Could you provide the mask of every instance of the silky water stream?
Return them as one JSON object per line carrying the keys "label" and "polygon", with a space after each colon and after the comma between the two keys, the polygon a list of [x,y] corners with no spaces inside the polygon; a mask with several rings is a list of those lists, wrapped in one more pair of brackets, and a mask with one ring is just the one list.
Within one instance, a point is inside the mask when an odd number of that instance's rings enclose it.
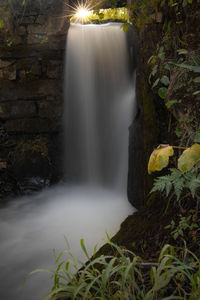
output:
{"label": "silky water stream", "polygon": [[0,300],[38,300],[47,293],[51,286],[48,274],[35,274],[29,277],[23,288],[19,290],[21,284],[28,273],[37,268],[54,268],[53,248],[58,252],[66,248],[65,235],[68,239],[73,255],[80,259],[85,259],[80,246],[80,239],[83,238],[89,253],[92,254],[92,250],[96,243],[103,244],[106,240],[106,231],[111,236],[115,234],[124,218],[133,212],[134,208],[128,202],[126,192],[128,165],[128,128],[131,122],[134,106],[134,81],[129,69],[129,58],[125,34],[120,24],[109,24],[103,25],[71,25],[68,34],[66,52],[64,122],[65,130],[65,156],[63,160],[66,175],[65,182],[35,195],[15,199],[0,210]]}

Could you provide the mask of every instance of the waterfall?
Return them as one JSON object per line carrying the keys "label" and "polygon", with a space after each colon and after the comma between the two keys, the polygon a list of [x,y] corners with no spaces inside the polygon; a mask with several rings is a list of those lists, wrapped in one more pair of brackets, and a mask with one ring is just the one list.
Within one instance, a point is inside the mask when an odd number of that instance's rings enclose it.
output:
{"label": "waterfall", "polygon": [[91,185],[97,185],[113,189],[120,188],[125,193],[127,180],[128,158],[128,128],[130,124],[133,111],[133,105],[134,89],[133,80],[129,70],[128,61],[128,52],[126,39],[126,35],[121,27],[121,24],[111,23],[104,25],[85,25],[75,24],[70,26],[68,37],[66,57],[65,108],[64,118],[66,123],[66,170],[68,182],[77,183],[77,182]]}
{"label": "waterfall", "polygon": [[63,120],[65,127],[65,156],[62,163],[65,165],[66,181],[34,195],[15,199],[0,209],[0,283],[0,299],[7,300],[40,300],[51,288],[50,276],[39,274],[29,277],[21,291],[19,287],[28,273],[37,268],[50,269],[55,269],[52,249],[57,249],[57,254],[66,248],[65,235],[70,244],[72,254],[80,260],[85,261],[85,256],[81,250],[79,243],[80,239],[84,238],[88,253],[92,254],[92,250],[96,244],[101,245],[106,242],[106,231],[111,237],[119,230],[120,224],[127,216],[133,212],[133,208],[127,200],[126,190],[128,167],[128,129],[133,111],[134,89],[133,79],[129,70],[128,54],[125,34],[118,23],[107,25],[74,25],[70,26],[67,40],[66,57],[65,92],[65,104]]}

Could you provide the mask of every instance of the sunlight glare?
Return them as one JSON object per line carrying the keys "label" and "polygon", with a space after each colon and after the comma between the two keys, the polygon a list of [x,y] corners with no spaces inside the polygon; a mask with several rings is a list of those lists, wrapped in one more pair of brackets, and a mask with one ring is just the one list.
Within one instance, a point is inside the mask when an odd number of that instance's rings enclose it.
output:
{"label": "sunlight glare", "polygon": [[88,8],[83,6],[79,6],[76,11],[75,16],[74,14],[75,19],[79,20],[83,22],[86,21],[91,14],[91,12]]}

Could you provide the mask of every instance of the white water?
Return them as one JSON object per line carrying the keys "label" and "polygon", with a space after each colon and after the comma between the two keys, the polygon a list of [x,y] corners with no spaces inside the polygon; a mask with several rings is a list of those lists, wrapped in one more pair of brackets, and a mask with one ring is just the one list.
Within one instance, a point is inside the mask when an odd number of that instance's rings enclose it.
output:
{"label": "white water", "polygon": [[65,121],[66,125],[66,165],[67,182],[45,190],[37,195],[16,199],[0,210],[0,300],[39,300],[50,288],[49,274],[37,274],[30,277],[21,291],[17,290],[27,273],[37,268],[53,268],[54,259],[52,253],[53,248],[61,250],[66,248],[64,236],[68,239],[74,256],[84,260],[84,255],[80,249],[79,242],[83,237],[90,254],[96,242],[100,244],[105,243],[106,230],[111,236],[117,232],[121,223],[127,215],[133,212],[133,207],[127,202],[126,190],[128,155],[128,127],[131,121],[134,93],[132,79],[128,71],[128,57],[124,33],[118,24],[106,26],[85,26],[75,25],[70,28],[67,44],[66,93]]}

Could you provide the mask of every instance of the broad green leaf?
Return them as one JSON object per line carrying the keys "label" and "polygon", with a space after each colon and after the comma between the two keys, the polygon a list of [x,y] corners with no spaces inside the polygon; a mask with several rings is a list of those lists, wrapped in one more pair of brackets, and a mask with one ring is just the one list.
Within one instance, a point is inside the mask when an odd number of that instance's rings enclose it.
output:
{"label": "broad green leaf", "polygon": [[179,158],[178,161],[178,169],[183,172],[190,171],[196,164],[200,162],[200,146],[199,144],[195,144],[191,147],[185,150]]}
{"label": "broad green leaf", "polygon": [[161,79],[161,82],[166,86],[168,86],[170,82],[168,76],[164,75]]}
{"label": "broad green leaf", "polygon": [[161,87],[160,89],[159,87],[158,94],[162,99],[164,99],[166,98],[167,91],[167,88],[165,87]]}
{"label": "broad green leaf", "polygon": [[152,153],[149,160],[148,167],[148,173],[151,174],[152,172],[159,171],[166,167],[168,165],[169,161],[169,157],[173,155],[174,153],[173,147],[168,145],[159,145]]}

